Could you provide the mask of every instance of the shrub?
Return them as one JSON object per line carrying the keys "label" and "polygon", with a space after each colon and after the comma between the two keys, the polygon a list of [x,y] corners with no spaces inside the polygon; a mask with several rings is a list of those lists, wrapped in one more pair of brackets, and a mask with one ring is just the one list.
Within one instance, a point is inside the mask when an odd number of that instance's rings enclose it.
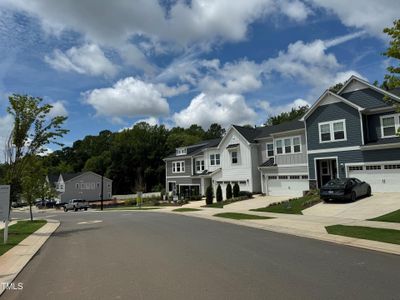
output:
{"label": "shrub", "polygon": [[239,196],[240,188],[238,184],[239,183],[235,183],[233,187],[233,197],[235,197],[235,198]]}
{"label": "shrub", "polygon": [[211,205],[213,203],[213,199],[214,195],[213,194],[213,189],[211,185],[207,187],[206,192],[206,203],[207,205]]}
{"label": "shrub", "polygon": [[222,193],[222,189],[220,185],[218,185],[216,192],[216,201],[218,202],[222,202],[223,198]]}
{"label": "shrub", "polygon": [[232,198],[232,187],[230,183],[228,183],[226,187],[226,199],[228,200]]}
{"label": "shrub", "polygon": [[239,197],[243,197],[252,198],[252,193],[248,191],[239,191],[238,196]]}

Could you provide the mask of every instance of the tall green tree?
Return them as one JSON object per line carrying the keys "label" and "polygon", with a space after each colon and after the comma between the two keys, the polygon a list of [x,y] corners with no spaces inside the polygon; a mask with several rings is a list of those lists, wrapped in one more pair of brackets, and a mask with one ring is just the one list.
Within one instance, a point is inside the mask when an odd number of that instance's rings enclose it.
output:
{"label": "tall green tree", "polygon": [[222,138],[225,134],[226,131],[220,124],[216,123],[212,123],[209,128],[204,134],[204,139],[206,140],[211,139]]}
{"label": "tall green tree", "polygon": [[400,19],[393,21],[393,27],[383,29],[384,33],[388,34],[391,39],[389,45],[387,49],[383,54],[392,60],[394,64],[386,68],[389,74],[385,75],[385,84],[389,89],[393,89],[399,87],[400,87]]}
{"label": "tall green tree", "polygon": [[22,192],[22,196],[29,206],[30,213],[30,217],[31,221],[33,220],[32,207],[36,199],[43,198],[47,197],[50,192],[50,188],[46,180],[46,171],[43,166],[39,159],[35,156],[28,156],[23,159],[27,163],[25,167],[22,172],[21,182]]}
{"label": "tall green tree", "polygon": [[42,104],[42,98],[25,95],[14,94],[9,97],[9,105],[6,111],[13,116],[14,122],[13,127],[6,148],[6,162],[9,166],[8,179],[8,183],[11,184],[11,201],[17,201],[20,190],[22,173],[26,167],[28,162],[23,157],[34,156],[45,152],[45,146],[51,143],[61,145],[58,139],[64,136],[69,131],[61,127],[67,119],[65,116],[57,116],[50,118],[49,116],[52,106],[48,104]]}
{"label": "tall green tree", "polygon": [[310,106],[306,105],[304,106],[300,106],[296,108],[291,108],[293,109],[289,112],[283,112],[277,115],[269,117],[267,121],[265,123],[266,126],[276,125],[289,121],[295,120],[300,118],[308,111],[309,107]]}

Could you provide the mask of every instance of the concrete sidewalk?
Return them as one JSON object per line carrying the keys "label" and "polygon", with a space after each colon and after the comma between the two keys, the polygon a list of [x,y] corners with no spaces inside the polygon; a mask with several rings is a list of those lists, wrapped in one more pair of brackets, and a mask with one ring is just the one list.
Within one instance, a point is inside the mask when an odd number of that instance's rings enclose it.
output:
{"label": "concrete sidewalk", "polygon": [[15,246],[4,254],[0,256],[0,296],[6,289],[7,284],[11,284],[16,277],[41,247],[47,240],[50,236],[59,226],[61,222],[54,220],[47,220],[47,224],[42,227]]}
{"label": "concrete sidewalk", "polygon": [[[263,207],[268,205],[258,205],[261,200],[257,200],[251,199],[227,205],[222,208],[201,208],[201,211],[185,212],[174,212],[169,209],[164,209],[158,211],[179,214],[224,222],[272,231],[338,243],[341,244],[380,251],[400,255],[400,245],[340,236],[328,234],[325,228],[327,226],[340,224],[345,225],[393,229],[400,230],[400,224],[396,223],[380,222],[346,218],[308,215],[283,214],[264,212],[249,211],[249,209]],[[223,218],[214,216],[216,213],[233,212],[250,214],[270,217],[273,219],[257,220],[236,220]]]}

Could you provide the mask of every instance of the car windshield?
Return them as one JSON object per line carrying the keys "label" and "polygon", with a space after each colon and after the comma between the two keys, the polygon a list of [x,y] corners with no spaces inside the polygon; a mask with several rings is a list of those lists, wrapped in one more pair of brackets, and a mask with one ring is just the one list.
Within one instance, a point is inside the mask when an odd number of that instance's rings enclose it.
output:
{"label": "car windshield", "polygon": [[330,180],[326,185],[325,183],[325,187],[330,187],[345,186],[347,182],[347,179],[341,179],[338,178]]}

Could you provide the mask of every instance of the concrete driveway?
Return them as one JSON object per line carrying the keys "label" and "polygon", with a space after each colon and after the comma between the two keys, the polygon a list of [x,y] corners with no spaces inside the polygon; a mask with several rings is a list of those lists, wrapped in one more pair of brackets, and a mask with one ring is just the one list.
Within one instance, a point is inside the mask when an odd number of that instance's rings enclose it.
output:
{"label": "concrete driveway", "polygon": [[396,210],[400,209],[400,193],[375,193],[371,197],[360,199],[355,202],[349,203],[340,203],[336,202],[332,203],[320,203],[303,211],[303,215],[316,216],[334,217],[364,220],[374,218]]}

